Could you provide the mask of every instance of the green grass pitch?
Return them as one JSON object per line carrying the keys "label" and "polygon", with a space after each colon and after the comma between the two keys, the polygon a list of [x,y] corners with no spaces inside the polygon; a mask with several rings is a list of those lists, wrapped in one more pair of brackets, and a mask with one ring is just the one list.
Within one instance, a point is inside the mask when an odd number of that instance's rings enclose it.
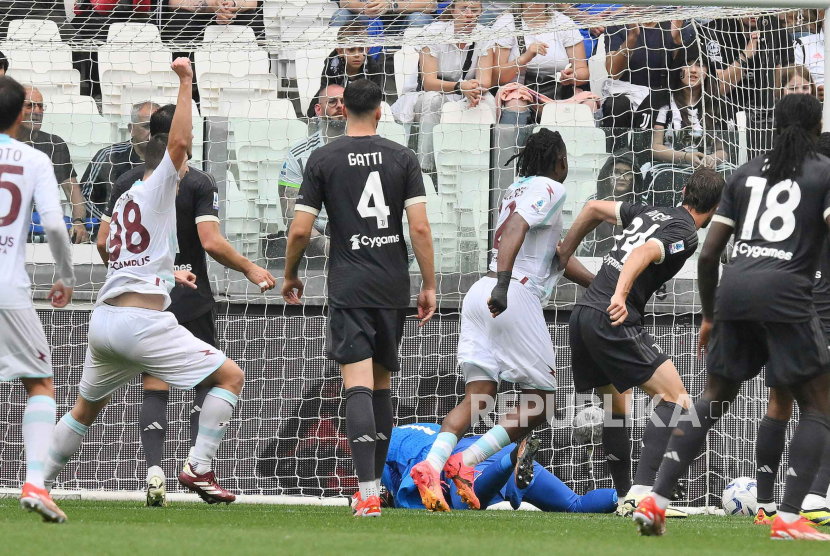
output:
{"label": "green grass pitch", "polygon": [[16,500],[0,500],[0,552],[12,556],[20,554],[149,554],[157,556],[172,554],[227,555],[244,554],[299,555],[382,554],[386,556],[449,554],[459,556],[493,556],[506,554],[539,555],[561,554],[609,556],[623,555],[778,554],[830,554],[827,543],[769,541],[768,528],[751,524],[751,519],[704,516],[669,521],[669,534],[661,538],[640,538],[629,520],[613,516],[552,514],[537,512],[488,511],[484,512],[458,511],[448,515],[408,510],[386,510],[380,519],[354,519],[347,507],[235,505],[216,507],[203,504],[178,503],[166,508],[146,508],[135,502],[62,501],[61,505],[71,520],[64,525],[42,524],[35,515],[22,512]]}

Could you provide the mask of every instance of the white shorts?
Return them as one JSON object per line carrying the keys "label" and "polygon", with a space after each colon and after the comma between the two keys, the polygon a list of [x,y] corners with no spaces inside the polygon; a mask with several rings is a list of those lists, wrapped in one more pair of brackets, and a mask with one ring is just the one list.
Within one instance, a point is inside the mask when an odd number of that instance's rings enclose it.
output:
{"label": "white shorts", "polygon": [[34,308],[30,307],[23,309],[0,309],[0,374],[0,381],[9,381],[21,378],[52,378],[50,350],[40,321]]}
{"label": "white shorts", "polygon": [[555,390],[557,386],[555,371],[555,355],[539,299],[536,295],[516,281],[511,281],[508,291],[508,306],[505,312],[493,319],[486,302],[497,282],[495,278],[483,277],[473,285],[466,295],[462,305],[461,328],[458,346],[458,362],[462,365],[467,383],[479,380],[499,381],[503,380],[515,383],[523,389]]}
{"label": "white shorts", "polygon": [[85,399],[92,402],[104,399],[137,375],[144,373],[151,375],[178,389],[190,389],[197,385],[220,367],[227,358],[221,351],[197,338],[188,330],[179,325],[173,313],[128,307],[118,307],[102,304],[93,311],[89,324],[88,343],[79,393]]}

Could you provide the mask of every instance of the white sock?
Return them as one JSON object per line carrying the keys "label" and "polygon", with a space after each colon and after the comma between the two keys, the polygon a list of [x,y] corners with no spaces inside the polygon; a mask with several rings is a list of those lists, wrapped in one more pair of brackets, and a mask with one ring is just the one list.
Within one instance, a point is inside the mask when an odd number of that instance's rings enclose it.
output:
{"label": "white sock", "polygon": [[70,413],[66,413],[58,422],[54,429],[52,440],[45,462],[44,471],[44,480],[53,483],[66,464],[81,446],[83,439],[89,428],[73,418]]}
{"label": "white sock", "polygon": [[457,443],[458,439],[453,433],[446,432],[439,433],[428,454],[425,460],[439,473],[441,473],[445,465]]}
{"label": "white sock", "polygon": [[147,475],[146,477],[147,481],[154,476],[160,477],[163,481],[166,480],[166,476],[162,468],[158,466],[152,466],[147,469]]}
{"label": "white sock", "polygon": [[798,520],[801,516],[799,514],[780,511],[777,514],[777,516],[784,520],[787,523],[793,523]]}
{"label": "white sock", "polygon": [[496,425],[462,453],[462,457],[464,465],[473,467],[499,451],[503,448],[511,443],[509,436],[504,428],[500,425]]}
{"label": "white sock", "polygon": [[201,474],[210,471],[212,463],[230,420],[238,399],[236,395],[222,388],[214,387],[209,391],[203,404],[199,422],[199,430],[194,448],[190,460],[190,464],[196,474]]}
{"label": "white sock", "polygon": [[38,488],[44,488],[44,474],[45,462],[55,425],[56,413],[56,406],[54,398],[44,395],[29,397],[22,421],[22,431],[25,447],[27,468],[26,475],[26,482],[32,484]]}
{"label": "white sock", "polygon": [[379,496],[379,491],[375,481],[361,482],[359,483],[359,487],[360,493],[362,500],[367,500],[371,496]]}
{"label": "white sock", "polygon": [[669,499],[658,494],[654,493],[653,495],[658,507],[665,511],[668,508],[670,500]]}
{"label": "white sock", "polygon": [[808,511],[821,509],[826,507],[827,502],[825,498],[815,494],[808,494],[804,499],[802,506],[802,510]]}
{"label": "white sock", "polygon": [[638,496],[647,494],[651,492],[652,487],[643,485],[633,485],[630,489],[628,495],[631,496]]}
{"label": "white sock", "polygon": [[777,512],[777,505],[775,502],[767,503],[761,503],[759,502],[756,507],[756,512],[761,509],[764,509],[765,514],[769,515],[769,514]]}
{"label": "white sock", "polygon": [[378,493],[380,493],[381,489],[381,479],[379,478],[377,479],[375,479],[375,486]]}

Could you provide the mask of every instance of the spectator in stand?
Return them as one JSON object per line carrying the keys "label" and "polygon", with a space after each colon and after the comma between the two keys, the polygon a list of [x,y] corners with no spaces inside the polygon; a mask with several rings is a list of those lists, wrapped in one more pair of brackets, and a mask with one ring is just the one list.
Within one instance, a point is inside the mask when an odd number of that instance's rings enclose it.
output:
{"label": "spectator in stand", "polygon": [[747,137],[750,159],[771,148],[773,135],[773,105],[775,97],[775,76],[778,68],[793,65],[794,51],[791,40],[786,30],[775,16],[715,20],[699,28],[698,35],[702,51],[706,53],[710,62],[709,75],[717,80],[719,93],[725,100],[723,118],[734,120],[735,113],[743,111],[747,114]]}
{"label": "spectator in stand", "polygon": [[163,40],[171,42],[197,42],[202,40],[205,28],[209,25],[243,25],[253,28],[255,36],[260,37],[264,36],[264,24],[261,0],[162,0],[160,15],[160,32]]}
{"label": "spectator in stand", "polygon": [[[589,73],[582,36],[571,19],[544,3],[518,3],[512,11],[502,15],[493,26],[493,31],[504,37],[496,40],[495,55],[499,68],[499,85],[517,82],[538,93],[553,99],[566,99],[572,97],[576,88],[588,82]],[[500,119],[500,123],[517,123],[525,126],[531,119],[530,102],[521,90],[517,90],[504,102]],[[515,31],[519,26],[525,33],[515,36]]]}
{"label": "spectator in stand", "polygon": [[355,44],[355,46],[338,47],[330,53],[326,60],[320,83],[321,88],[333,83],[345,88],[349,82],[359,79],[367,78],[374,82],[384,91],[386,86],[386,76],[381,64],[368,55],[368,47],[364,46],[368,38],[368,29],[364,24],[357,21],[353,21],[337,29],[337,44],[344,45]]}
{"label": "spectator in stand", "polygon": [[804,65],[794,65],[779,69],[776,78],[776,98],[792,94],[804,94],[817,96],[817,87],[811,76],[810,72]]}
{"label": "spectator in stand", "polygon": [[605,33],[605,26],[596,26],[587,27],[583,22],[590,16],[594,25],[597,20],[602,20],[604,15],[609,14],[624,6],[620,5],[592,4],[554,4],[560,11],[575,21],[580,27],[580,32],[584,40],[586,54],[589,58],[594,54],[599,37]]}
{"label": "spectator in stand", "polygon": [[601,127],[614,129],[625,134],[632,126],[634,112],[646,97],[659,91],[668,96],[668,84],[669,65],[678,50],[686,44],[693,42],[694,36],[693,27],[679,19],[668,22],[635,24],[608,27],[605,37],[606,45],[606,67],[610,78],[601,92],[593,91],[604,98]]}
{"label": "spectator in stand", "polygon": [[[290,229],[294,216],[294,206],[302,181],[306,162],[313,151],[331,141],[345,134],[345,120],[343,110],[343,96],[344,88],[338,84],[331,84],[320,89],[316,96],[316,101],[313,106],[317,131],[310,134],[308,138],[290,146],[279,177],[278,190],[283,217],[286,229]],[[306,251],[308,257],[325,255],[327,251],[327,240],[326,235],[327,215],[324,207],[315,220],[311,235],[311,241]]]}
{"label": "spectator in stand", "polygon": [[27,86],[23,110],[23,120],[19,128],[17,140],[23,142],[48,155],[53,165],[56,177],[72,207],[72,226],[70,237],[75,244],[87,241],[89,237],[85,222],[86,206],[72,161],[68,147],[64,140],[57,136],[41,131],[45,112],[48,108],[40,92],[35,87]]}
{"label": "spectator in stand", "polygon": [[342,26],[357,19],[370,28],[381,28],[383,32],[400,33],[406,28],[412,26],[426,26],[433,22],[434,16],[432,15],[437,6],[436,0],[404,0],[400,1],[392,0],[339,0],[339,8],[332,17],[330,24],[334,26]]}
{"label": "spectator in stand", "polygon": [[718,122],[714,101],[717,97],[707,93],[707,76],[706,63],[700,64],[701,56],[696,46],[680,50],[670,65],[668,98],[662,91],[657,91],[648,96],[640,105],[635,120],[641,130],[653,129],[651,147],[652,163],[667,163],[696,167],[702,165],[713,169],[728,159],[722,140],[712,134]]}
{"label": "spectator in stand", "polygon": [[131,138],[127,141],[116,143],[100,150],[95,154],[85,172],[81,182],[82,192],[87,202],[88,213],[93,217],[100,219],[102,213],[105,209],[114,183],[121,175],[143,162],[144,158],[144,150],[149,139],[149,125],[151,114],[161,106],[151,101],[146,101],[133,105],[131,112],[131,120],[127,127]]}
{"label": "spectator in stand", "polygon": [[0,76],[5,76],[5,75],[8,70],[9,66],[9,62],[7,58],[4,53],[0,50]]}
{"label": "spectator in stand", "polygon": [[[393,111],[400,122],[409,123],[414,120],[420,123],[418,150],[419,161],[424,172],[434,172],[436,168],[433,150],[433,129],[440,122],[443,105],[448,102],[461,102],[471,108],[483,103],[495,110],[495,99],[488,89],[495,84],[493,68],[495,63],[493,51],[486,43],[464,40],[465,36],[485,30],[477,21],[482,9],[480,1],[453,0],[443,13],[440,20],[429,25],[424,32],[425,46],[421,47],[419,60],[420,72],[419,91],[414,95],[406,94],[396,102]],[[449,43],[444,39],[450,36],[459,37],[463,42]]]}
{"label": "spectator in stand", "polygon": [[[817,90],[816,95],[823,103],[824,97],[824,70],[825,60],[824,56],[825,44],[824,30],[822,25],[818,33],[805,36],[797,39],[794,46],[794,63],[808,68],[813,81],[816,85]],[[819,10],[822,14],[823,21],[823,10]]]}

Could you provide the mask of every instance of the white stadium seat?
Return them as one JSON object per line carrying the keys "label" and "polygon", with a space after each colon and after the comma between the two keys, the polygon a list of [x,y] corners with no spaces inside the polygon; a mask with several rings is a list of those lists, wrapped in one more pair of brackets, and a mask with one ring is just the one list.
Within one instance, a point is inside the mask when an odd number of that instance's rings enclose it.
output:
{"label": "white stadium seat", "polygon": [[237,78],[225,73],[204,73],[198,81],[203,116],[208,117],[214,116],[219,117],[226,115],[230,112],[232,104],[240,102],[267,100],[275,101],[280,100],[278,96],[278,78],[272,74],[250,74]]}
{"label": "white stadium seat", "polygon": [[175,73],[168,69],[167,71],[153,71],[142,75],[131,71],[119,70],[108,70],[101,73],[102,114],[107,115],[120,116],[129,114],[133,104],[147,100],[152,100],[162,105],[176,102],[179,88],[179,80]]}
{"label": "white stadium seat", "polygon": [[419,54],[413,46],[407,45],[403,45],[400,50],[394,53],[393,57],[395,76],[396,88],[398,96],[402,96],[405,92],[414,92],[417,88],[418,74]]}
{"label": "white stadium seat", "polygon": [[328,49],[306,49],[308,50],[297,50],[295,62],[298,91],[300,102],[301,114],[305,115],[311,102],[314,98],[320,87],[321,77],[325,64],[325,60],[332,50]]}
{"label": "white stadium seat", "polygon": [[7,34],[7,41],[14,42],[62,42],[59,30],[57,23],[51,20],[43,19],[30,19],[17,19],[9,22]]}
{"label": "white stadium seat", "polygon": [[[54,94],[47,97],[44,95],[45,101],[49,106],[48,113],[88,115],[100,116],[98,108],[93,98],[85,95],[70,95]],[[48,114],[44,117],[48,118]]]}
{"label": "white stadium seat", "polygon": [[195,52],[195,69],[197,83],[202,80],[202,76],[207,73],[216,74],[226,74],[231,77],[238,78],[251,74],[260,75],[270,73],[270,62],[268,53],[260,49],[245,49],[239,50],[226,48],[222,49],[217,48],[213,49],[200,49]]}
{"label": "white stadium seat", "polygon": [[113,125],[97,113],[94,114],[70,113],[60,113],[50,112],[44,115],[42,131],[57,135],[67,143],[74,167],[80,180],[91,159],[100,149],[110,145],[114,142]]}
{"label": "white stadium seat", "polygon": [[161,43],[160,31],[156,25],[145,23],[116,22],[111,24],[107,36],[107,43],[126,43],[130,44],[141,43]]}
{"label": "white stadium seat", "polygon": [[445,123],[490,125],[495,123],[495,115],[494,108],[483,103],[471,108],[464,101],[458,102],[446,102],[442,107],[441,122]]}
{"label": "white stadium seat", "polygon": [[207,44],[214,43],[243,43],[256,44],[256,38],[253,29],[244,25],[208,25],[205,29],[203,39],[203,43]]}
{"label": "white stadium seat", "polygon": [[228,170],[226,180],[225,219],[225,235],[237,252],[250,259],[255,259],[257,255],[259,238],[260,226],[257,213],[257,208],[254,201],[248,199],[244,192],[240,191],[232,173]]}
{"label": "white stadium seat", "polygon": [[542,111],[540,122],[542,126],[557,128],[560,126],[594,127],[596,123],[593,113],[587,105],[563,102],[561,103],[553,103],[545,105]]}
{"label": "white stadium seat", "polygon": [[45,98],[57,95],[80,95],[80,73],[76,70],[72,69],[68,70],[52,70],[47,73],[40,73],[30,69],[22,69],[12,66],[9,70],[8,75],[24,85],[32,85],[38,89]]}

